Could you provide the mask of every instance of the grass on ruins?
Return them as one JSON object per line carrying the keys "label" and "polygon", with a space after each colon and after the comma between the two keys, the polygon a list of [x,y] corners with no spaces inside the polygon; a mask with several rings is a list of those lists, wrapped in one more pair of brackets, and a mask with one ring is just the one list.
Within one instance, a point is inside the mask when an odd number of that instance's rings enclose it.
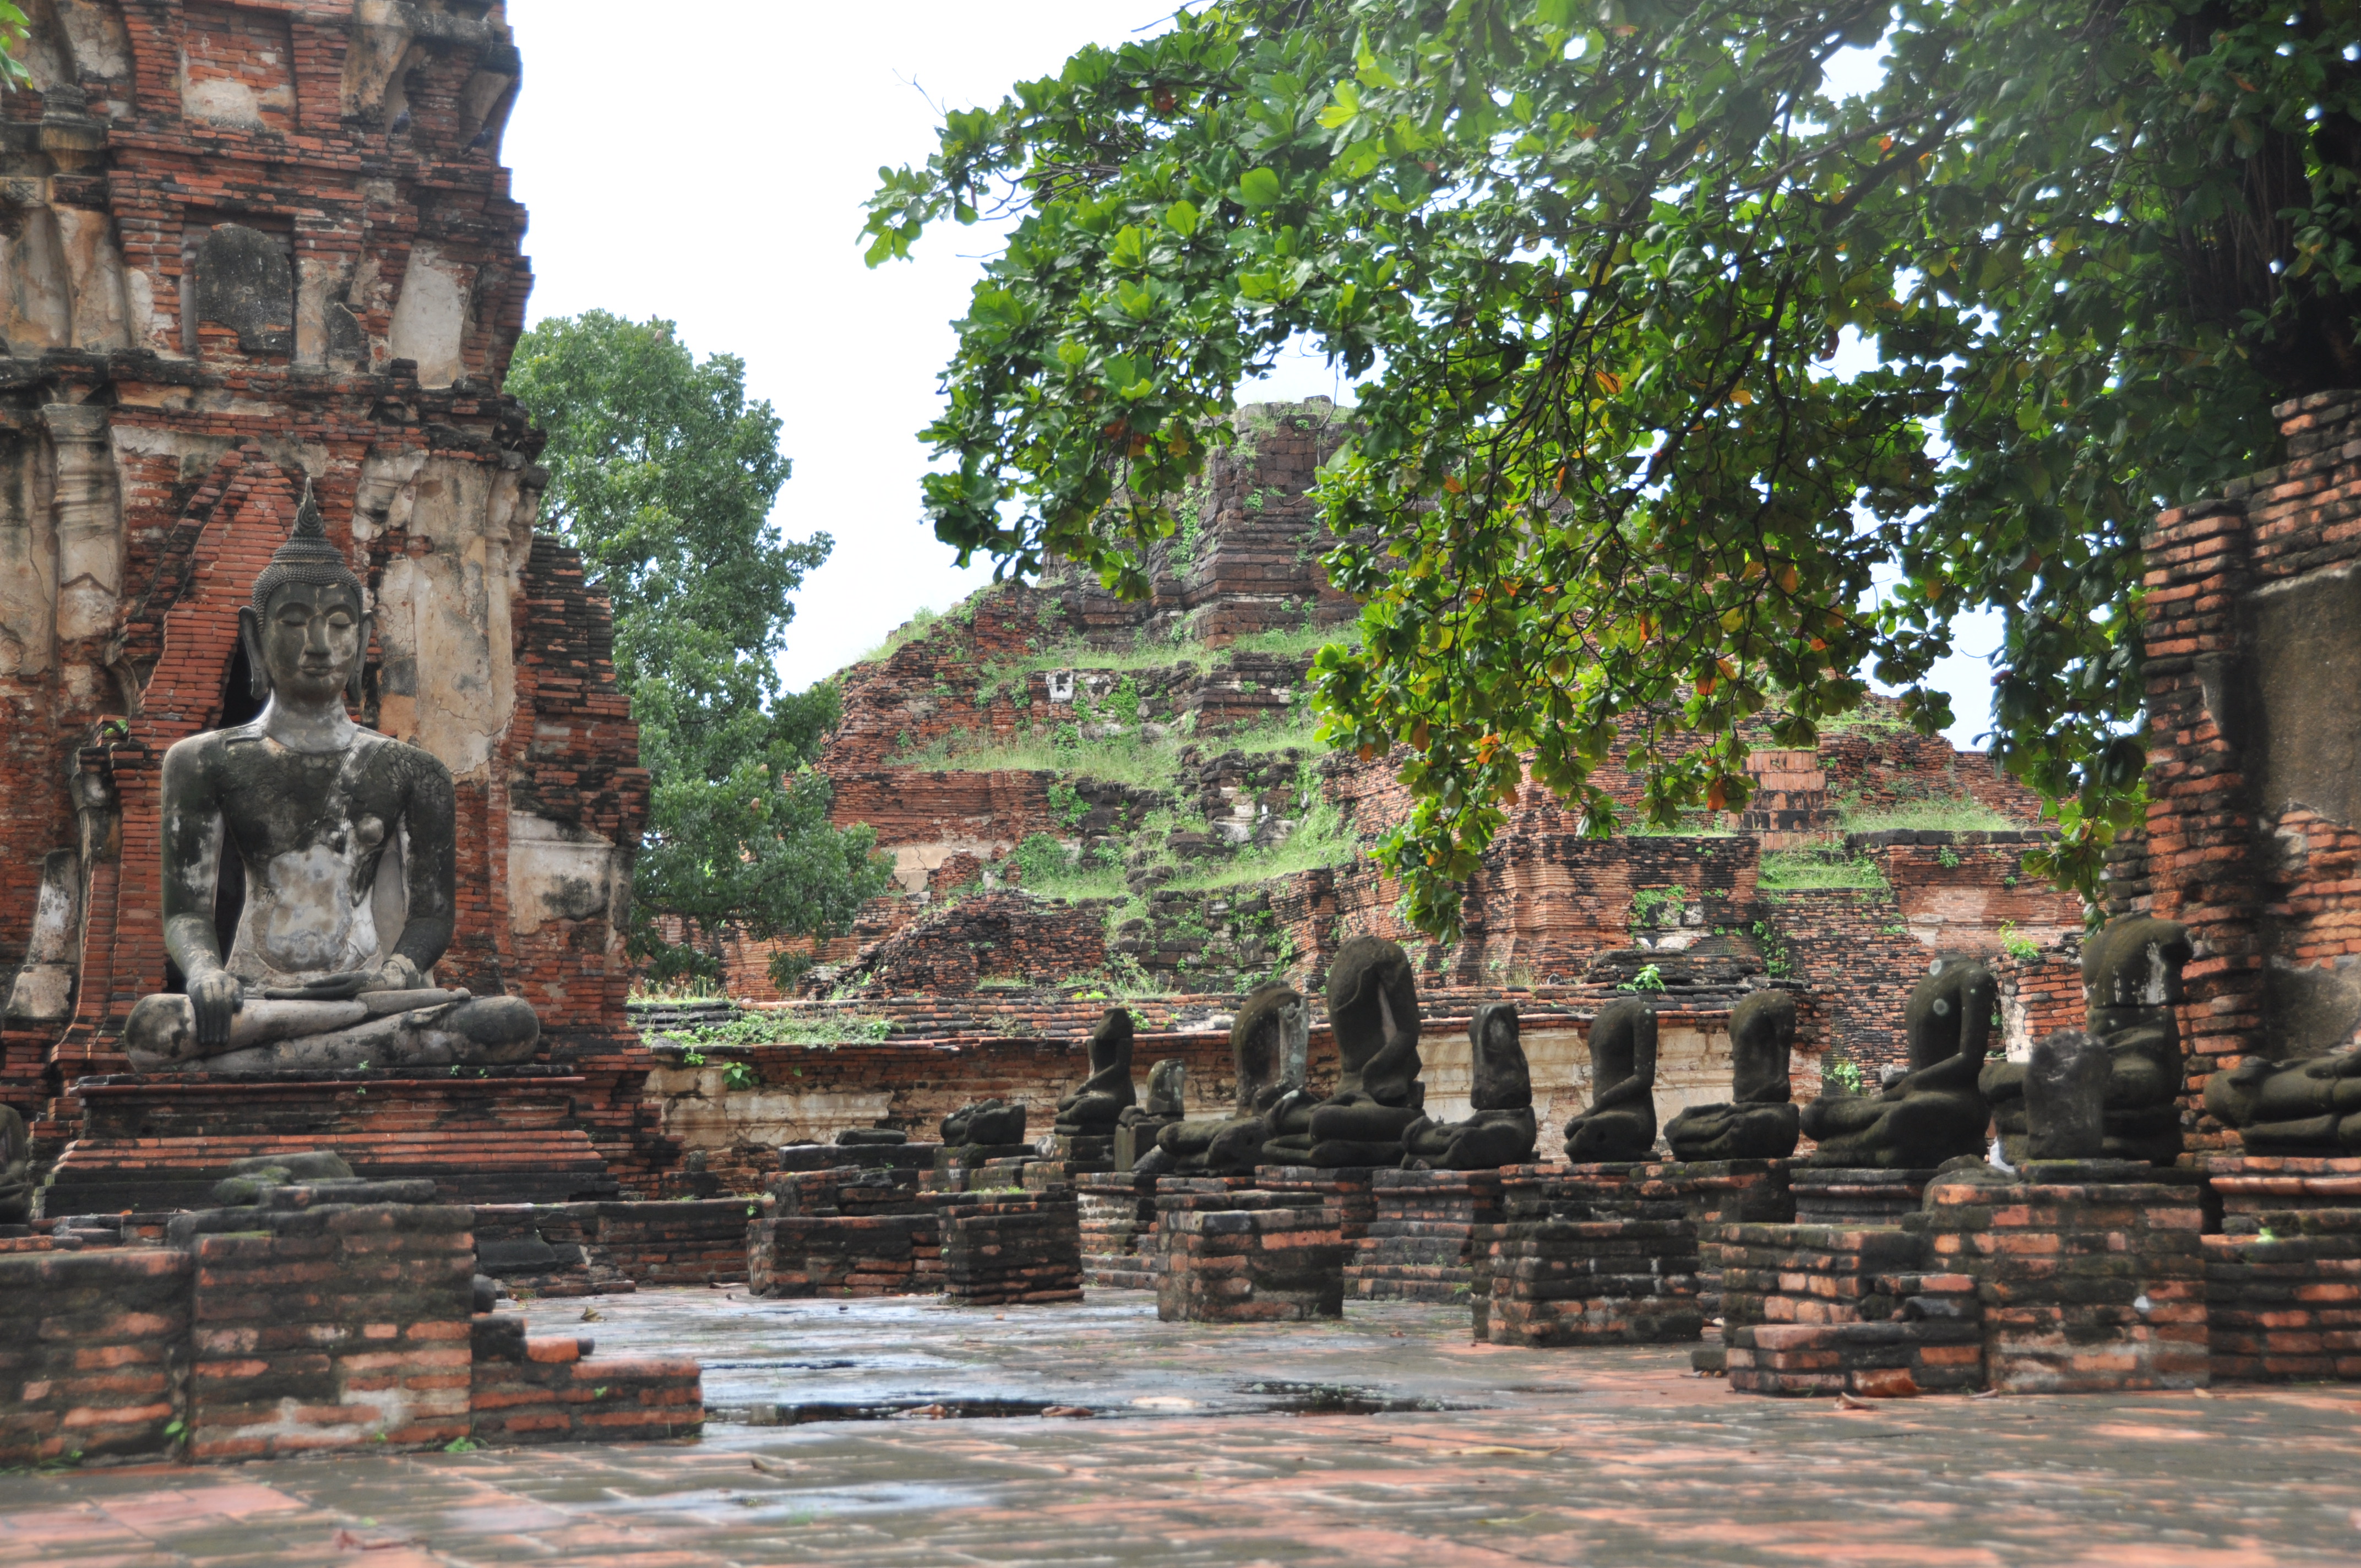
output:
{"label": "grass on ruins", "polygon": [[1847,833],[1866,833],[1898,829],[1938,830],[1959,832],[2017,830],[2026,826],[1966,795],[1902,802],[1888,806],[1864,807],[1855,796],[1839,802],[1841,830]]}
{"label": "grass on ruins", "polygon": [[1863,855],[1854,855],[1839,849],[1772,851],[1762,854],[1757,886],[1771,891],[1831,888],[1883,889],[1889,885],[1874,861]]}

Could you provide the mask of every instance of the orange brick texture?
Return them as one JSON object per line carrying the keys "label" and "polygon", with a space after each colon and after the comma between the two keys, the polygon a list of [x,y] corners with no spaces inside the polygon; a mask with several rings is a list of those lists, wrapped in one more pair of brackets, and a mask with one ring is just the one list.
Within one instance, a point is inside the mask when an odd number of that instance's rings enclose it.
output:
{"label": "orange brick texture", "polygon": [[1228,1322],[1297,1321],[1343,1316],[1345,1266],[1353,1247],[1340,1234],[1336,1218],[1316,1193],[1224,1190],[1224,1183],[1166,1179],[1159,1183],[1157,1224],[1160,1266],[1156,1283],[1159,1316],[1162,1321]]}
{"label": "orange brick texture", "polygon": [[1156,1288],[1157,1258],[1154,1245],[1157,1213],[1157,1178],[1124,1172],[1080,1173],[1074,1178],[1085,1285],[1107,1288],[1150,1289]]}
{"label": "orange brick texture", "polygon": [[525,1337],[522,1319],[487,1315],[472,1321],[473,1354],[470,1396],[474,1437],[482,1442],[522,1444],[580,1442],[658,1441],[698,1436],[703,1421],[700,1365],[691,1357],[646,1356],[592,1359],[593,1340],[576,1336]]}
{"label": "orange brick texture", "polygon": [[1689,1213],[1693,1192],[1681,1166],[1617,1163],[1503,1168],[1502,1223],[1477,1227],[1470,1240],[1472,1330],[1478,1341],[1532,1346],[1597,1342],[1678,1342],[1697,1340],[1702,1332],[1697,1229]]}
{"label": "orange brick texture", "polygon": [[1895,1396],[1974,1389],[1983,1382],[1984,1353],[1974,1280],[1963,1274],[1927,1269],[1923,1238],[1901,1228],[1732,1223],[1719,1231],[1727,1376],[1732,1391],[1775,1396]]}
{"label": "orange brick texture", "polygon": [[168,1429],[178,1416],[176,1386],[185,1368],[192,1263],[185,1250],[111,1249],[0,1255],[0,1464],[30,1464],[159,1453],[171,1443]]}
{"label": "orange brick texture", "polygon": [[940,1219],[932,1195],[920,1195],[915,1172],[845,1168],[784,1174],[771,1179],[769,1217],[756,1219],[746,1233],[748,1280],[753,1294],[774,1298],[842,1297],[928,1294],[944,1289]]}

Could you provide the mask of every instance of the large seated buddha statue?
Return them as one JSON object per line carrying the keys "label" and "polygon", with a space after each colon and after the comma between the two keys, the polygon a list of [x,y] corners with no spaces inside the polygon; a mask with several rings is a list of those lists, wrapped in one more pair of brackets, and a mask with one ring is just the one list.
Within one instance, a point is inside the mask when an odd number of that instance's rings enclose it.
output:
{"label": "large seated buddha statue", "polygon": [[[2181,970],[2194,951],[2184,926],[2144,916],[2114,921],[2085,943],[2081,962],[2085,1003],[2085,1031],[2103,1046],[2110,1060],[2103,1102],[2103,1157],[2173,1165],[2182,1148],[2180,1096],[2184,1074],[2183,1055],[2174,1014],[2181,996]],[[2014,1162],[2026,1157],[2029,1131],[2026,1097],[2027,1063],[1987,1063],[1980,1080],[2007,1157]]]}
{"label": "large seated buddha statue", "polygon": [[[238,627],[264,710],[252,723],[191,736],[170,748],[163,763],[162,897],[166,949],[185,978],[185,992],[143,997],[126,1024],[124,1047],[137,1069],[240,1071],[517,1062],[533,1054],[539,1021],[525,1000],[437,988],[430,973],[449,945],[455,927],[456,795],[449,769],[425,751],[355,724],[348,715],[370,636],[363,587],[331,543],[308,489],[293,532],[258,577]],[[215,931],[214,895],[225,845],[243,869],[246,902],[227,953]]]}
{"label": "large seated buddha statue", "polygon": [[1330,1022],[1340,1057],[1336,1091],[1316,1103],[1283,1103],[1272,1113],[1274,1135],[1262,1151],[1265,1163],[1334,1168],[1399,1165],[1404,1157],[1403,1135],[1423,1117],[1423,1087],[1419,1079],[1421,1026],[1413,968],[1405,951],[1394,942],[1365,935],[1344,943],[1332,965],[1327,991]]}
{"label": "large seated buddha statue", "polygon": [[1933,1169],[1952,1157],[1984,1153],[1991,1111],[1979,1088],[1997,997],[1996,984],[1983,965],[1961,957],[1937,959],[1905,1004],[1908,1068],[1875,1097],[1825,1092],[1802,1111],[1801,1131],[1818,1142],[1808,1165],[1848,1168]]}
{"label": "large seated buddha statue", "polygon": [[1087,1048],[1091,1070],[1083,1083],[1058,1102],[1053,1131],[1063,1136],[1112,1136],[1124,1112],[1137,1107],[1137,1095],[1131,1074],[1135,1033],[1135,1022],[1126,1007],[1108,1008],[1089,1039]]}

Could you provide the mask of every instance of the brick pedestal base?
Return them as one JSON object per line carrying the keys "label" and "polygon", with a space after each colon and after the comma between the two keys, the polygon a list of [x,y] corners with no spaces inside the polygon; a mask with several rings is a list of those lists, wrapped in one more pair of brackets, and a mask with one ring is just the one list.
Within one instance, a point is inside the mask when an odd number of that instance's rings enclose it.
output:
{"label": "brick pedestal base", "polygon": [[696,1436],[702,1429],[701,1367],[693,1358],[655,1356],[590,1359],[595,1343],[587,1336],[526,1337],[522,1319],[488,1315],[474,1319],[471,1404],[474,1435],[478,1442],[507,1443],[648,1441]]}
{"label": "brick pedestal base", "polygon": [[755,1220],[746,1234],[746,1269],[752,1293],[774,1298],[851,1297],[934,1293],[944,1288],[939,1222],[935,1204],[917,1190],[917,1171],[849,1168],[781,1175],[769,1182],[772,1217]]}
{"label": "brick pedestal base", "polygon": [[1345,1261],[1352,1250],[1339,1233],[1334,1212],[1312,1193],[1257,1190],[1232,1193],[1225,1207],[1177,1207],[1177,1200],[1214,1198],[1215,1194],[1159,1194],[1159,1233],[1164,1247],[1163,1267],[1157,1279],[1159,1315],[1162,1321],[1298,1321],[1342,1316]]}
{"label": "brick pedestal base", "polygon": [[2214,1378],[2250,1381],[2361,1380],[2361,1207],[2247,1212],[2254,1229],[2245,1233],[2203,1236],[2211,1365]]}
{"label": "brick pedestal base", "polygon": [[1882,1397],[1978,1388],[1983,1380],[1983,1347],[1974,1281],[1963,1274],[1929,1273],[1925,1266],[1926,1243],[1915,1231],[1894,1227],[1850,1228],[1799,1224],[1726,1224],[1716,1245],[1722,1273],[1723,1361],[1733,1391],[1773,1395],[1861,1395]]}
{"label": "brick pedestal base", "polygon": [[1469,1297],[1475,1266],[1468,1252],[1477,1228],[1498,1224],[1502,1220],[1499,1171],[1378,1170],[1373,1179],[1374,1215],[1345,1272],[1345,1290],[1355,1299],[1450,1301]]}
{"label": "brick pedestal base", "polygon": [[1082,1260],[1077,1202],[1071,1188],[1055,1188],[1040,1192],[945,1195],[939,1201],[946,1297],[954,1303],[971,1305],[1027,1304],[1079,1300],[1082,1297]]}
{"label": "brick pedestal base", "polygon": [[1152,1289],[1155,1286],[1156,1177],[1122,1172],[1083,1175],[1075,1182],[1085,1285],[1110,1288]]}
{"label": "brick pedestal base", "polygon": [[1356,1245],[1367,1234],[1377,1211],[1373,1182],[1381,1170],[1391,1168],[1356,1167],[1329,1168],[1298,1166],[1265,1166],[1257,1168],[1254,1185],[1258,1190],[1285,1193],[1309,1193],[1317,1196],[1327,1209],[1345,1244]]}
{"label": "brick pedestal base", "polygon": [[889,1145],[798,1144],[781,1146],[778,1150],[778,1169],[784,1173],[819,1171],[852,1167],[866,1169],[918,1172],[934,1168],[941,1144],[930,1141]]}
{"label": "brick pedestal base", "polygon": [[2163,1173],[2122,1162],[2057,1163],[2025,1167],[2031,1180],[2007,1184],[1940,1182],[1932,1190],[1924,1219],[1929,1266],[1973,1275],[1982,1304],[1987,1387],[2004,1392],[2106,1392],[2202,1387],[2210,1378],[2202,1200],[2195,1181],[2144,1179]]}
{"label": "brick pedestal base", "polygon": [[1482,1228],[1471,1247],[1476,1261],[1470,1298],[1473,1337],[1497,1343],[1543,1346],[1589,1342],[1654,1343],[1693,1341],[1700,1337],[1704,1319],[1697,1301],[1697,1242],[1695,1229],[1686,1218],[1664,1219],[1527,1220]]}
{"label": "brick pedestal base", "polygon": [[1917,1212],[1931,1169],[1823,1168],[1797,1165],[1792,1168],[1789,1179],[1796,1224],[1852,1227],[1894,1225],[1905,1215]]}

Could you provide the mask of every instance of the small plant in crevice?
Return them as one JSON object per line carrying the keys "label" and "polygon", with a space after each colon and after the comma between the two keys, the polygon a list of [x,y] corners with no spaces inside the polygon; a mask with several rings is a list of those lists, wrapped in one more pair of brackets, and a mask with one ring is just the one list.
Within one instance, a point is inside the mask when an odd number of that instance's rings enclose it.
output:
{"label": "small plant in crevice", "polygon": [[1661,992],[1666,989],[1659,965],[1652,963],[1638,970],[1629,981],[1620,983],[1616,987],[1619,991],[1641,992]]}
{"label": "small plant in crevice", "polygon": [[1824,1071],[1824,1077],[1834,1084],[1842,1093],[1857,1095],[1862,1091],[1863,1075],[1859,1065],[1849,1060],[1840,1060],[1828,1063]]}

